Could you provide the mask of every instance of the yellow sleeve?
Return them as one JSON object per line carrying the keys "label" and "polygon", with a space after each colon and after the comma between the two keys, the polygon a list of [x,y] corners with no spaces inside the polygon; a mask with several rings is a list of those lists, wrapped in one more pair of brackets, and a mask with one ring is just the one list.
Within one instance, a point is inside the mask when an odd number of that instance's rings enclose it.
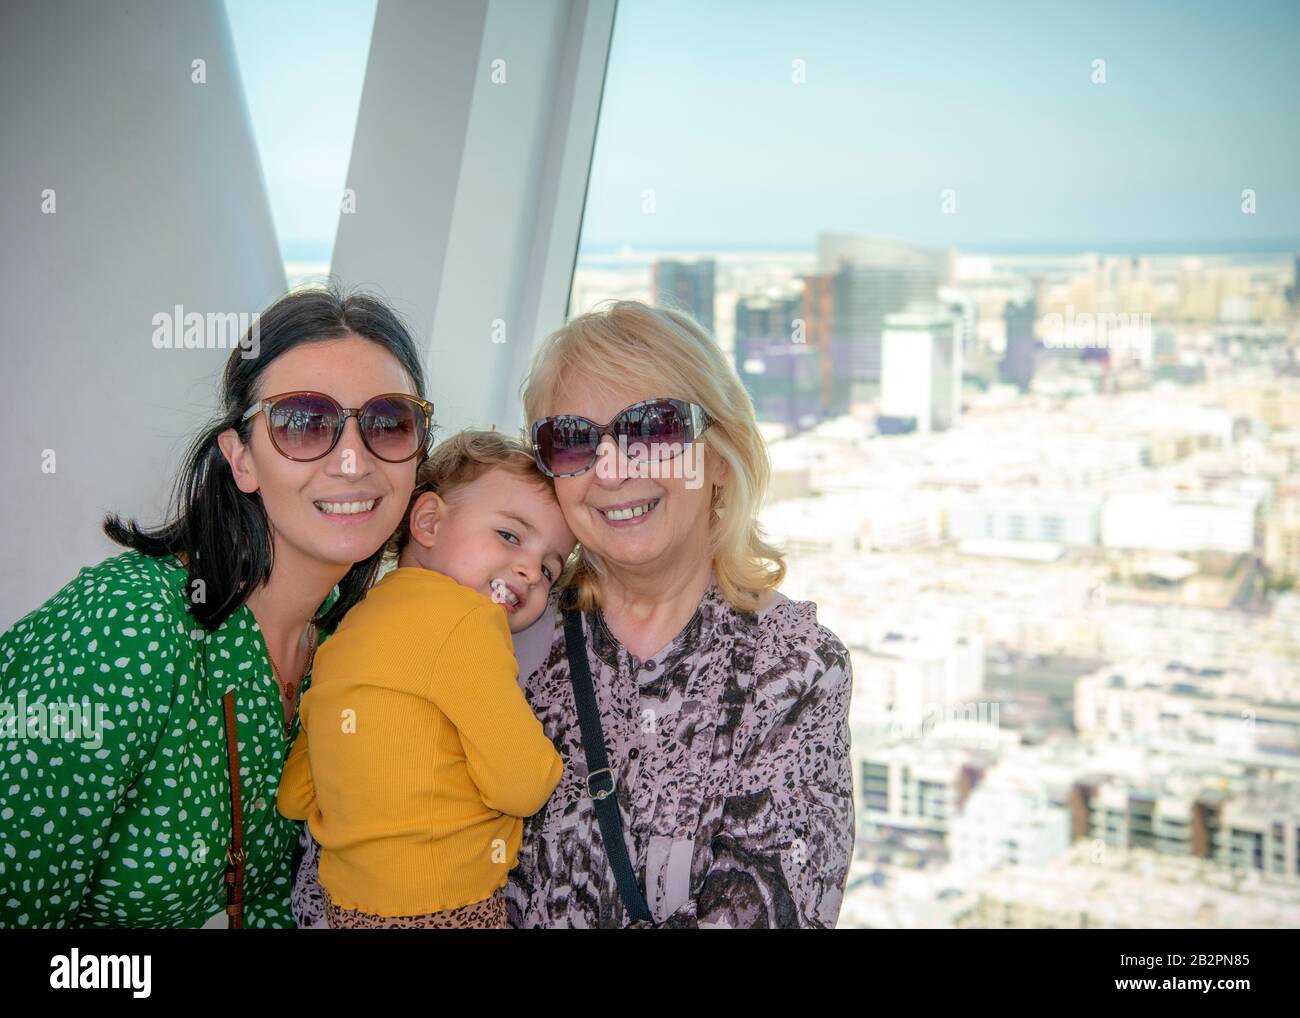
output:
{"label": "yellow sleeve", "polygon": [[434,665],[430,688],[431,699],[457,729],[466,757],[467,767],[485,805],[501,813],[519,817],[532,816],[546,803],[563,774],[563,761],[529,705],[518,683],[518,670],[504,613],[496,605],[485,605],[469,612],[449,634]]}
{"label": "yellow sleeve", "polygon": [[307,731],[302,727],[283,768],[277,798],[278,811],[288,819],[305,820],[314,807],[315,797],[307,750]]}

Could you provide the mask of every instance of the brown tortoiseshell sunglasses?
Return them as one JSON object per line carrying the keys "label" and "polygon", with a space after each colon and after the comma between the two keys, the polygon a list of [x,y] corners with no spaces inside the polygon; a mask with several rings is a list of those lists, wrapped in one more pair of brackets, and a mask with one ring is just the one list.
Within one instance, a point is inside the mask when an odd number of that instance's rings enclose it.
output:
{"label": "brown tortoiseshell sunglasses", "polygon": [[313,461],[323,458],[336,447],[349,417],[356,417],[364,445],[376,457],[387,462],[404,462],[426,451],[426,443],[432,427],[433,403],[408,394],[388,393],[373,397],[360,408],[345,408],[328,395],[313,391],[295,391],[264,398],[241,416],[241,423],[260,413],[264,413],[271,442],[280,454],[294,461]]}

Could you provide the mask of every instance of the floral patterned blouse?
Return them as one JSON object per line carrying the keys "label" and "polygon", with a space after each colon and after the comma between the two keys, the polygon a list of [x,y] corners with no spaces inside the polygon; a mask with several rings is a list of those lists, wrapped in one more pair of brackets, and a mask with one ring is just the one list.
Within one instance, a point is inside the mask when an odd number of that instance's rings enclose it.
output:
{"label": "floral patterned blouse", "polygon": [[[817,622],[815,604],[778,595],[760,612],[731,607],[712,580],[693,618],[672,641],[649,659],[639,660],[614,639],[598,611],[583,615],[587,651],[631,861],[655,921],[665,927],[834,927],[838,915],[854,843],[855,822],[848,714],[852,677],[848,653],[838,638]],[[514,639],[524,693],[565,761],[564,776],[546,806],[526,822],[519,858],[506,887],[509,922],[514,927],[648,927],[626,915],[585,784],[588,770],[571,686],[562,620],[553,594],[551,606],[539,622]],[[315,874],[316,845],[305,836],[306,855],[294,888],[294,912],[301,925],[322,926]]]}
{"label": "floral patterned blouse", "polygon": [[[247,859],[245,927],[294,926],[289,899],[292,859],[299,825],[278,815],[275,796],[286,752],[282,705],[260,629],[246,604],[209,634],[187,613],[186,571],[174,557],[155,558],[130,550],[83,570],[52,598],[0,636],[0,927],[195,927],[225,908],[225,853],[231,837],[230,797],[222,697],[234,687]],[[331,606],[339,594],[336,586],[322,607]]]}

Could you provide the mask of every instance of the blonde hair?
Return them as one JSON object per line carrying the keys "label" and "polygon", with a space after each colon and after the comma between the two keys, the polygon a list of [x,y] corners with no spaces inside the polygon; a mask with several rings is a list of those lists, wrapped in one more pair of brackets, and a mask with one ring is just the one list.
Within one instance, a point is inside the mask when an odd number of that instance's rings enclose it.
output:
{"label": "blonde hair", "polygon": [[399,555],[409,541],[410,515],[416,501],[423,494],[432,491],[447,499],[458,489],[471,483],[492,469],[500,468],[518,477],[535,482],[537,486],[554,494],[553,481],[537,467],[534,455],[527,443],[516,438],[492,431],[464,430],[443,440],[417,469],[414,488],[401,522],[385,546],[386,555]]}
{"label": "blonde hair", "polygon": [[[713,420],[701,440],[729,466],[724,485],[715,485],[709,529],[709,552],[720,591],[727,601],[742,610],[754,610],[766,592],[777,587],[787,571],[782,553],[764,540],[758,517],[772,472],[767,447],[758,429],[751,400],[732,366],[706,331],[687,313],[630,300],[605,302],[554,331],[539,345],[522,388],[523,409],[529,424],[550,414],[563,388],[578,380],[617,390],[637,388],[699,404]],[[608,573],[598,553],[579,545],[576,563],[557,584],[575,591],[579,609],[587,611],[599,606],[598,587]]]}

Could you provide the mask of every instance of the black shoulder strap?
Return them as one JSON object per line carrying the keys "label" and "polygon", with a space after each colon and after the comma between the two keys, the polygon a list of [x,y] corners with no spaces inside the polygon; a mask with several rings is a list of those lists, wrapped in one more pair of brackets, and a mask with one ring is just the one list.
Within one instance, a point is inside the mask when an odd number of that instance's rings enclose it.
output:
{"label": "black shoulder strap", "polygon": [[613,770],[609,767],[594,688],[592,684],[580,614],[575,610],[564,610],[564,620],[567,656],[588,769],[587,790],[594,802],[603,843],[627,912],[635,920],[654,921],[632,868],[624,839]]}

